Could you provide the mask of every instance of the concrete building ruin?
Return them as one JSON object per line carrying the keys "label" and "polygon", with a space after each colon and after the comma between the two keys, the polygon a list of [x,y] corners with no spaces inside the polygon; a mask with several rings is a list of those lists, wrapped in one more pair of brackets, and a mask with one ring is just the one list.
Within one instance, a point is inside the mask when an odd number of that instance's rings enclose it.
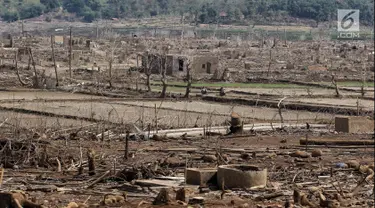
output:
{"label": "concrete building ruin", "polygon": [[[166,69],[166,74],[170,76],[182,76],[186,74],[187,68],[187,61],[188,57],[183,55],[175,54],[169,54],[162,58],[158,55],[154,54],[149,54],[146,53],[142,54],[138,54],[138,58],[137,62],[139,67],[139,60],[141,60],[141,66],[146,67],[148,63],[151,69],[151,73],[156,74],[161,74],[161,66],[165,65]],[[195,55],[191,57],[190,62],[190,66],[193,74],[213,74],[218,69],[219,61],[218,57],[210,55],[202,54],[200,55]],[[145,58],[148,57],[148,59]]]}

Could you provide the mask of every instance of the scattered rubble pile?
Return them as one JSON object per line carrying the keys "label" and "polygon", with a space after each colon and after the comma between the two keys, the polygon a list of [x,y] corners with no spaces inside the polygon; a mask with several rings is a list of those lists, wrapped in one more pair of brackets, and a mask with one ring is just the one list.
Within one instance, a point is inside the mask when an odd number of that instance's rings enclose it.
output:
{"label": "scattered rubble pile", "polygon": [[[203,140],[199,139],[185,140],[176,138],[163,140],[142,140],[143,146],[136,145],[140,141],[131,141],[130,153],[131,157],[126,161],[111,151],[110,146],[115,145],[124,140],[93,140],[98,144],[94,152],[91,146],[87,151],[87,155],[82,154],[82,148],[93,143],[86,133],[78,133],[78,140],[56,140],[52,143],[45,143],[46,138],[40,138],[39,143],[31,142],[29,147],[20,141],[11,143],[13,149],[9,149],[8,140],[2,140],[1,164],[4,168],[1,195],[9,206],[13,203],[19,203],[19,207],[40,207],[61,206],[70,207],[135,206],[147,207],[155,205],[184,206],[203,205],[209,207],[225,206],[246,207],[293,207],[349,207],[374,206],[373,193],[374,163],[370,156],[371,150],[362,151],[362,149],[350,150],[344,146],[332,149],[290,144],[291,140],[284,141],[280,140],[279,147],[275,146],[242,149],[223,147],[217,149],[208,145],[213,142],[229,142],[236,143],[236,139],[244,138],[246,134],[250,141],[256,139],[245,131],[229,138],[212,136]],[[47,157],[48,165],[39,164],[37,169],[30,170],[29,177],[21,180],[14,178],[9,174],[21,174],[23,168],[27,174],[29,168],[36,166],[32,163],[27,163],[27,158],[32,161]],[[45,151],[56,145],[60,145],[78,154],[69,155],[65,153],[53,158],[53,152]],[[152,148],[166,143],[171,145],[182,144],[187,147],[175,148]],[[6,166],[10,158],[3,157],[8,150],[13,150],[13,166]],[[73,201],[62,196],[70,194],[84,197]],[[266,139],[267,135],[261,136],[257,135],[257,139]],[[56,200],[53,196],[61,196],[63,200]],[[9,190],[23,190],[16,194]],[[45,201],[39,199],[41,195],[47,197]],[[186,145],[192,142],[196,143],[193,147]],[[289,134],[281,131],[275,135]],[[309,131],[315,132],[312,126]],[[357,159],[368,158],[362,161]]]}

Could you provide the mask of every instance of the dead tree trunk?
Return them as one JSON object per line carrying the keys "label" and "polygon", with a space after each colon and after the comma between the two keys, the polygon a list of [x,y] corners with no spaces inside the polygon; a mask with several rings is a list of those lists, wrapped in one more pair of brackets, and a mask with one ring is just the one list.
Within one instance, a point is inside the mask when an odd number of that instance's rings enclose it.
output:
{"label": "dead tree trunk", "polygon": [[29,57],[33,66],[34,73],[34,77],[35,83],[33,83],[34,87],[38,87],[39,85],[38,75],[37,73],[35,61],[33,57],[33,54],[31,48],[28,48]]}
{"label": "dead tree trunk", "polygon": [[31,60],[30,56],[29,56],[27,70],[29,71],[30,70]]}
{"label": "dead tree trunk", "polygon": [[191,62],[187,61],[186,70],[187,68],[187,85],[185,94],[184,98],[189,98],[189,95],[191,90],[190,90],[192,83],[192,79],[191,70],[190,63]]}
{"label": "dead tree trunk", "polygon": [[269,64],[267,73],[267,77],[269,77],[270,73],[271,66],[272,62],[272,49],[270,49],[269,56]]}
{"label": "dead tree trunk", "polygon": [[53,36],[51,36],[51,43],[52,55],[52,59],[54,63],[55,74],[56,80],[56,87],[59,86],[59,82],[58,78],[57,67],[55,58],[54,45]]}
{"label": "dead tree trunk", "polygon": [[283,101],[284,100],[287,98],[285,97],[283,98],[279,101],[279,102],[277,106],[278,107],[278,111],[280,118],[280,120],[283,128],[284,120],[284,119],[282,115],[282,111],[281,104]]}
{"label": "dead tree trunk", "polygon": [[146,76],[146,80],[147,90],[149,92],[151,92],[151,86],[150,79],[151,73],[151,69],[153,58],[150,58],[148,52],[144,55],[145,64],[146,63],[145,65],[144,72]]}
{"label": "dead tree trunk", "polygon": [[108,70],[109,74],[109,85],[111,89],[112,87],[112,60],[113,62],[112,57],[110,61],[109,59],[109,72]]}
{"label": "dead tree trunk", "polygon": [[72,70],[71,66],[72,54],[72,41],[73,43],[72,36],[72,29],[70,26],[70,33],[69,48],[69,75],[71,79],[72,77]]}
{"label": "dead tree trunk", "polygon": [[150,92],[151,92],[151,87],[150,78],[151,74],[150,71],[149,73],[150,69],[147,69],[146,75],[146,79],[147,91]]}
{"label": "dead tree trunk", "polygon": [[129,136],[130,132],[128,131],[126,132],[125,143],[125,154],[124,157],[126,161],[128,159],[129,151]]}
{"label": "dead tree trunk", "polygon": [[161,59],[162,73],[162,77],[161,81],[163,86],[162,91],[160,96],[161,98],[165,98],[166,96],[167,84],[166,69],[166,60],[164,64],[163,63],[163,59]]}
{"label": "dead tree trunk", "polygon": [[362,76],[361,91],[361,97],[363,98],[365,96],[365,92],[366,76],[366,66],[364,66],[362,72]]}
{"label": "dead tree trunk", "polygon": [[331,81],[335,88],[336,96],[336,97],[340,97],[341,96],[339,90],[339,88],[336,81],[335,76],[333,73],[331,76],[332,77]]}
{"label": "dead tree trunk", "polygon": [[93,150],[89,149],[87,152],[88,162],[88,167],[89,169],[88,174],[91,176],[96,174],[95,171],[95,152]]}
{"label": "dead tree trunk", "polygon": [[18,79],[22,86],[28,85],[25,83],[25,81],[24,83],[20,76],[18,66],[18,49],[15,53],[15,68]]}

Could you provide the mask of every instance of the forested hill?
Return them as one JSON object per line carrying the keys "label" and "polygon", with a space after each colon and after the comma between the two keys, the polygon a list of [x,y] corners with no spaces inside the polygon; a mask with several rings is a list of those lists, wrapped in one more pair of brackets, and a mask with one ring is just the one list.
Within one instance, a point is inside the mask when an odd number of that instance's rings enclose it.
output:
{"label": "forested hill", "polygon": [[[22,19],[26,19],[36,17],[45,13],[62,14],[73,13],[83,21],[90,22],[96,19],[127,18],[136,18],[149,17],[161,15],[178,15],[185,18],[183,19],[192,23],[214,23],[237,24],[260,21],[266,22],[279,21],[283,21],[287,22],[296,18],[310,19],[317,23],[336,19],[337,13],[337,9],[360,9],[360,15],[361,23],[367,25],[372,26],[374,22],[374,0],[0,0],[0,16],[2,20],[10,22]],[[49,21],[50,16],[45,20]]]}

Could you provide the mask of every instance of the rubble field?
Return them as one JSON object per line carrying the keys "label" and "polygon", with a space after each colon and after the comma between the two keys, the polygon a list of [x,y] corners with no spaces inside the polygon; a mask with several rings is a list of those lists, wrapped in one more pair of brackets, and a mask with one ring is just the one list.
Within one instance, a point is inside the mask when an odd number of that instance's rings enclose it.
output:
{"label": "rubble field", "polygon": [[83,26],[79,36],[49,32],[43,36],[22,36],[15,30],[1,38],[0,59],[0,207],[242,207],[272,208],[281,207],[328,207],[374,207],[374,91],[371,86],[374,79],[374,43],[366,41],[334,41],[323,39],[308,41],[286,41],[273,37],[266,37],[243,40],[239,37],[223,39],[213,38],[202,39],[187,37],[139,37],[118,34],[102,27],[97,38],[85,36]]}

